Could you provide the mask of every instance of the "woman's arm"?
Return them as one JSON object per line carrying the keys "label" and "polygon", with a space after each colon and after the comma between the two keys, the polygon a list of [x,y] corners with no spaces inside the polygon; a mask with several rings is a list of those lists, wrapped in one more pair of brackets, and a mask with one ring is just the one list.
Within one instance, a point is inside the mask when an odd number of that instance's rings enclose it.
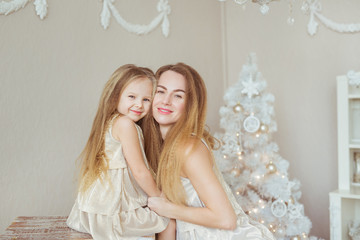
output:
{"label": "woman's arm", "polygon": [[197,140],[195,148],[190,154],[188,154],[183,166],[183,176],[189,178],[200,198],[206,206],[204,208],[183,206],[174,204],[163,198],[149,198],[148,205],[150,208],[159,214],[164,216],[208,227],[230,230],[234,229],[236,226],[236,216],[233,208],[216,176],[213,171],[213,167],[210,153],[204,144]]}
{"label": "woman's arm", "polygon": [[154,179],[149,170],[145,165],[138,136],[138,133],[134,122],[126,116],[122,116],[115,119],[112,131],[113,137],[121,142],[122,146],[123,153],[128,165],[131,170],[132,174],[139,185],[146,193],[149,196],[160,196],[161,192],[157,187]]}

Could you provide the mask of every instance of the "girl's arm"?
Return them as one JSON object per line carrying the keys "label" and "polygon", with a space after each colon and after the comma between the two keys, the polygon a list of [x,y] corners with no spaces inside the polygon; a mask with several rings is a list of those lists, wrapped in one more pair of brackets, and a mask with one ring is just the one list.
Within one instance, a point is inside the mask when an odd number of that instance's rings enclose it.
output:
{"label": "girl's arm", "polygon": [[189,178],[200,198],[206,206],[204,207],[191,207],[178,205],[174,204],[163,198],[149,198],[148,203],[149,207],[160,215],[207,227],[231,230],[235,229],[237,217],[231,204],[219,181],[213,171],[212,157],[206,146],[197,140],[195,149],[188,155],[183,166],[183,176]]}
{"label": "girl's arm", "polygon": [[152,175],[149,169],[145,165],[141,147],[138,136],[138,133],[135,124],[132,120],[125,116],[115,118],[112,131],[113,137],[121,142],[122,146],[123,153],[129,167],[136,181],[148,196],[160,196],[161,192],[157,187]]}

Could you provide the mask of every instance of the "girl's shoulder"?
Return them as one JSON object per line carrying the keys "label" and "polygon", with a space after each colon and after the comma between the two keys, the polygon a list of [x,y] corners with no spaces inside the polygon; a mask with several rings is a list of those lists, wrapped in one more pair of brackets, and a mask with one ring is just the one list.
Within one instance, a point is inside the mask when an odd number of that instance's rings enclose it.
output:
{"label": "girl's shoulder", "polygon": [[133,134],[138,134],[138,128],[135,122],[128,117],[126,116],[117,116],[113,121],[112,128],[112,132],[113,136],[119,140]]}
{"label": "girl's shoulder", "polygon": [[117,126],[122,128],[131,127],[135,127],[135,122],[128,117],[129,116],[121,115],[123,116],[119,115],[114,119],[113,124],[113,125],[117,125]]}

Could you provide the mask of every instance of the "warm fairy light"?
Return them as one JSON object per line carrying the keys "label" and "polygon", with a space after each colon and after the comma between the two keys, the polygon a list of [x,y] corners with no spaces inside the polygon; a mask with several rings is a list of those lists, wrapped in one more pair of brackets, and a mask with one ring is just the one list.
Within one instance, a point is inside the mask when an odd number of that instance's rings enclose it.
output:
{"label": "warm fairy light", "polygon": [[264,219],[263,221],[261,218],[260,223],[264,224]]}
{"label": "warm fairy light", "polygon": [[282,175],[283,180],[285,177],[285,175]]}
{"label": "warm fairy light", "polygon": [[255,207],[253,210],[254,213],[257,213],[258,211],[257,207],[256,209]]}
{"label": "warm fairy light", "polygon": [[238,133],[236,133],[237,138],[240,134]]}
{"label": "warm fairy light", "polygon": [[260,176],[258,175],[257,174],[256,179],[260,179]]}
{"label": "warm fairy light", "polygon": [[222,157],[225,159],[228,157],[225,155]]}
{"label": "warm fairy light", "polygon": [[254,135],[258,138],[259,138],[260,134],[256,133],[258,134]]}
{"label": "warm fairy light", "polygon": [[242,160],[242,156],[238,156],[238,160]]}

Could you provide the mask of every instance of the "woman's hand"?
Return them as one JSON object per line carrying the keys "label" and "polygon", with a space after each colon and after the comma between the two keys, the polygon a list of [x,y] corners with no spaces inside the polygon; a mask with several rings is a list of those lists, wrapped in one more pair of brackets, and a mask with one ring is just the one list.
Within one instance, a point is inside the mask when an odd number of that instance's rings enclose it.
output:
{"label": "woman's hand", "polygon": [[175,206],[175,205],[163,197],[149,197],[148,200],[148,207],[152,210],[156,212],[158,214],[165,217],[172,218],[171,214],[173,206],[174,208]]}

